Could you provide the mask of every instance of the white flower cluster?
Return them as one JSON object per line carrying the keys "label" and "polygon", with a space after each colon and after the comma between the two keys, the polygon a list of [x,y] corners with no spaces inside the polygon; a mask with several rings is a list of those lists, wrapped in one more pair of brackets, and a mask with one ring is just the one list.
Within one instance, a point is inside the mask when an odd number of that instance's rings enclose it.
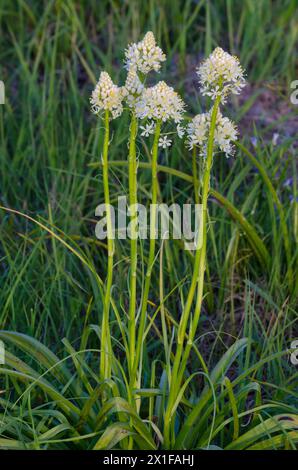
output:
{"label": "white flower cluster", "polygon": [[[210,129],[212,109],[207,113],[200,114],[195,116],[187,127],[187,146],[191,149],[195,146],[200,146],[202,155],[206,155],[208,138]],[[228,118],[223,116],[219,110],[217,114],[216,124],[214,138],[214,145],[221,151],[225,153],[227,157],[234,154],[234,148],[232,141],[236,140],[238,132],[234,123]]]}
{"label": "white flower cluster", "polygon": [[187,138],[186,141],[187,145],[191,150],[195,146],[203,147],[206,143],[208,136],[208,129],[209,125],[208,120],[208,113],[203,113],[195,116],[188,125],[186,130],[187,134]]}
{"label": "white flower cluster", "polygon": [[[92,107],[92,111],[96,114],[103,110],[109,110],[113,119],[117,117],[123,112],[122,102],[125,98],[129,108],[133,109],[137,118],[147,120],[145,126],[140,126],[141,136],[148,137],[155,132],[156,121],[165,122],[171,120],[176,123],[178,136],[182,139],[186,131],[186,144],[191,149],[195,146],[200,146],[202,156],[206,154],[212,114],[212,109],[208,112],[195,116],[185,129],[181,124],[185,109],[185,104],[179,95],[162,80],[155,85],[146,89],[142,81],[143,75],[152,70],[158,71],[166,57],[156,43],[153,33],[148,31],[142,41],[130,45],[125,53],[126,60],[125,64],[128,71],[124,87],[119,87],[114,84],[108,73],[102,72],[90,100]],[[225,52],[220,48],[216,48],[210,56],[201,64],[197,70],[202,93],[209,96],[213,99],[220,96],[220,101],[224,103],[229,93],[238,94],[245,84],[243,71],[238,59]],[[228,156],[234,153],[232,141],[237,140],[237,129],[234,123],[227,118],[218,110],[214,135],[214,147],[223,152]],[[159,147],[168,148],[172,143],[164,133],[159,140]]]}
{"label": "white flower cluster", "polygon": [[107,72],[101,72],[98,83],[92,93],[90,100],[91,106],[91,111],[98,115],[101,111],[106,110],[110,111],[113,119],[114,119],[121,115],[123,109],[122,102],[124,95],[123,89],[115,85]]}
{"label": "white flower cluster", "polygon": [[221,101],[223,104],[230,93],[239,94],[242,89],[245,85],[244,73],[237,57],[236,56],[232,56],[221,48],[217,47],[212,53],[197,69],[197,73],[201,87],[201,91],[203,95],[208,95],[214,100],[216,97],[221,96]]}
{"label": "white flower cluster", "polygon": [[137,73],[135,69],[130,69],[128,72],[126,80],[124,87],[124,94],[129,107],[131,108],[135,108],[136,104],[136,103],[139,99],[144,89],[144,86],[140,80]]}
{"label": "white flower cluster", "polygon": [[[141,126],[141,136],[148,137],[155,132],[155,125],[154,121],[159,120],[166,121],[172,118],[177,124],[181,121],[184,110],[184,103],[176,92],[164,82],[160,82],[155,86],[146,89],[142,82],[143,76],[152,70],[159,71],[161,64],[167,57],[156,44],[155,38],[152,32],[147,32],[142,41],[130,45],[125,52],[125,63],[128,73],[124,88],[125,97],[129,107],[133,110],[138,118],[148,120],[145,126]],[[164,149],[169,146],[168,141],[161,140],[161,145]],[[180,125],[179,130],[179,136],[182,137],[183,131]]]}
{"label": "white flower cluster", "polygon": [[166,121],[172,119],[175,123],[179,123],[181,121],[185,106],[183,101],[177,93],[163,81],[162,81],[155,86],[145,89],[136,104],[136,116],[142,119],[146,118],[149,119]]}
{"label": "white flower cluster", "polygon": [[125,52],[125,64],[127,69],[129,70],[133,69],[142,73],[146,74],[153,70],[155,71],[159,71],[162,62],[166,60],[166,55],[162,52],[161,48],[156,45],[154,34],[148,31],[142,41],[129,45]]}

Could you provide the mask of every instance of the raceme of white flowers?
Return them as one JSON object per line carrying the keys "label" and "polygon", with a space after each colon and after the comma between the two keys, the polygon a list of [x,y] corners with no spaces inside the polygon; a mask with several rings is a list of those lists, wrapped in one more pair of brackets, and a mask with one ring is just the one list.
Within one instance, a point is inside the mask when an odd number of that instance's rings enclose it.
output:
{"label": "raceme of white flowers", "polygon": [[239,94],[245,85],[244,73],[238,58],[229,54],[219,47],[217,47],[208,58],[201,63],[197,70],[197,74],[199,78],[200,88],[203,95],[207,95],[214,99],[219,96],[221,97],[221,102],[225,104],[227,96],[231,93]]}
{"label": "raceme of white flowers", "polygon": [[146,74],[153,70],[157,72],[161,66],[161,62],[166,61],[166,55],[162,51],[156,44],[155,38],[153,32],[147,32],[145,36],[142,41],[129,45],[125,52],[125,65],[128,71],[129,70],[133,69],[142,73]]}
{"label": "raceme of white flowers", "polygon": [[136,106],[136,116],[142,119],[146,118],[156,120],[160,120],[164,122],[171,119],[176,123],[179,123],[182,119],[185,106],[184,103],[177,93],[163,81],[161,81],[154,86],[144,90],[140,100],[137,101]]}
{"label": "raceme of white flowers", "polygon": [[[186,130],[187,136],[186,142],[188,147],[191,149],[195,146],[200,146],[202,156],[206,154],[207,144],[211,121],[211,118],[213,107],[209,112],[196,115],[188,125]],[[236,140],[238,132],[234,123],[228,118],[223,116],[219,110],[217,113],[216,125],[214,137],[214,146],[227,155],[225,156],[233,155],[234,151],[234,146],[232,145],[232,141]]]}
{"label": "raceme of white flowers", "polygon": [[[140,125],[141,137],[148,137],[155,133],[156,121],[167,122],[172,120],[176,124],[178,137],[182,139],[186,133],[186,145],[190,149],[196,146],[200,148],[200,154],[205,157],[210,127],[212,110],[195,116],[185,128],[182,124],[183,116],[185,112],[185,103],[174,89],[162,81],[153,86],[146,88],[143,82],[144,76],[151,71],[159,71],[162,63],[167,57],[157,45],[152,32],[147,32],[143,39],[137,43],[130,44],[125,52],[125,67],[128,71],[124,87],[119,87],[113,83],[108,73],[102,72],[90,99],[92,111],[97,114],[105,110],[110,111],[110,116],[114,119],[123,112],[123,100],[139,120],[145,120],[145,125]],[[244,73],[237,57],[231,55],[217,47],[208,58],[203,61],[197,69],[201,93],[210,96],[212,100],[219,99],[222,104],[226,102],[229,94],[239,94],[245,84]],[[218,110],[214,138],[214,145],[217,150],[226,154],[226,156],[233,155],[234,149],[232,142],[237,139],[238,132],[235,124]],[[165,149],[171,145],[171,141],[165,133],[160,137],[158,145]]]}
{"label": "raceme of white flowers", "polygon": [[138,100],[139,100],[141,96],[144,89],[144,85],[143,84],[139,78],[135,69],[130,69],[128,72],[124,88],[124,94],[126,98],[127,103],[129,107],[134,109]]}
{"label": "raceme of white flowers", "polygon": [[95,88],[92,93],[90,100],[92,112],[98,114],[102,111],[109,110],[114,120],[117,116],[120,116],[123,110],[122,102],[123,98],[123,89],[115,85],[107,72],[101,72],[99,80]]}

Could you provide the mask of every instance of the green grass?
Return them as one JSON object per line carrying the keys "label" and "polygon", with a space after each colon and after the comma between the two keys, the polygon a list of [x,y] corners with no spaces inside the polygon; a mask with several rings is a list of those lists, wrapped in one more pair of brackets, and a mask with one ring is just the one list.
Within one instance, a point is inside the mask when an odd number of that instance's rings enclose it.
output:
{"label": "green grass", "polygon": [[[0,425],[0,448],[56,449],[126,447],[129,441],[136,448],[162,448],[163,416],[167,403],[166,370],[172,357],[166,357],[163,328],[171,335],[178,322],[186,300],[192,272],[192,256],[171,239],[158,248],[151,281],[149,320],[145,331],[142,385],[140,407],[135,410],[129,403],[127,391],[127,316],[129,309],[130,246],[128,241],[116,241],[110,321],[113,349],[112,379],[102,383],[99,375],[101,324],[107,263],[106,245],[95,239],[95,207],[102,202],[104,192],[100,159],[104,133],[103,123],[89,113],[89,96],[100,71],[106,68],[117,82],[125,79],[122,63],[124,46],[152,29],[169,57],[159,76],[178,89],[187,103],[189,114],[197,113],[204,105],[199,97],[193,67],[218,44],[239,56],[254,91],[244,103],[235,100],[233,119],[240,124],[246,119],[261,90],[271,87],[277,98],[283,97],[290,111],[284,118],[283,130],[296,110],[289,100],[290,82],[296,78],[294,48],[297,37],[295,18],[296,1],[142,1],[119,2],[115,1],[52,1],[44,2],[2,0],[0,7],[0,79],[5,82],[6,104],[0,107],[0,205],[19,212],[0,211],[0,326],[7,351],[7,362],[0,370]],[[184,393],[175,411],[176,440],[172,447],[198,448],[212,446],[230,449],[263,448],[295,448],[297,441],[297,368],[290,363],[288,349],[292,340],[297,338],[297,192],[294,139],[291,131],[274,146],[270,140],[278,122],[273,122],[264,127],[256,126],[254,131],[244,127],[234,159],[217,158],[212,169],[207,251],[208,265],[203,310],[191,357],[184,376]],[[159,200],[170,203],[190,201],[193,189],[191,156],[176,138],[174,148],[159,157]],[[129,115],[125,114],[111,124],[112,141],[109,152],[110,193],[113,202],[128,189],[127,142]],[[150,196],[151,184],[148,142],[138,137],[138,199],[146,205]],[[137,301],[140,305],[149,250],[148,243],[139,245]],[[251,145],[251,136],[257,137],[257,147]],[[293,177],[293,185],[287,185],[288,177]]]}

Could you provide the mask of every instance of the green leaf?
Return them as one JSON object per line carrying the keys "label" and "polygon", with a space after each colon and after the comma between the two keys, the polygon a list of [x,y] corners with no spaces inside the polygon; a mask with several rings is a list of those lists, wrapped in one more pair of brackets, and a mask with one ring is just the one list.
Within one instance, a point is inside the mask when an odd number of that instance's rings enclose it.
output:
{"label": "green leaf", "polygon": [[129,436],[134,436],[135,432],[131,430],[130,426],[126,423],[114,423],[108,427],[100,438],[94,446],[93,450],[105,450],[114,448],[116,444],[125,438]]}
{"label": "green leaf", "polygon": [[64,385],[71,380],[72,376],[65,366],[56,355],[40,342],[35,339],[31,337],[18,332],[6,331],[1,330],[0,333],[0,338],[4,343],[9,342],[18,348],[24,351],[40,365],[47,370]]}
{"label": "green leaf", "polygon": [[78,407],[73,404],[70,400],[68,400],[45,380],[44,379],[29,375],[28,374],[0,367],[0,374],[3,374],[9,377],[15,378],[23,382],[31,382],[31,387],[35,385],[39,387],[49,396],[56,402],[56,406],[64,411],[67,415],[72,417],[76,416],[78,420],[80,411]]}
{"label": "green leaf", "polygon": [[298,429],[298,415],[288,414],[282,414],[269,418],[263,422],[251,429],[236,440],[228,445],[224,450],[241,450],[251,446],[254,442],[263,437],[266,436],[266,437],[272,433],[289,430],[293,430]]}
{"label": "green leaf", "polygon": [[155,449],[156,446],[147,427],[128,402],[122,398],[118,397],[117,398],[113,398],[107,401],[102,408],[99,414],[96,425],[96,429],[99,429],[102,424],[110,414],[117,413],[126,413],[130,417],[132,425],[139,435],[143,438],[146,445],[145,449]]}
{"label": "green leaf", "polygon": [[273,437],[269,439],[259,442],[256,444],[248,448],[247,450],[264,450],[280,448],[286,448],[288,444],[292,444],[293,448],[293,450],[296,450],[296,446],[293,445],[298,442],[298,432],[296,431],[292,431],[290,432],[284,433]]}
{"label": "green leaf", "polygon": [[0,438],[0,449],[5,450],[24,450],[28,448],[25,444],[20,441],[12,439]]}
{"label": "green leaf", "polygon": [[[193,430],[204,408],[212,397],[212,390],[210,385],[206,385],[203,390],[197,403],[185,421],[176,439],[175,448],[179,449],[190,448],[191,445],[188,441],[189,438],[197,438],[197,436],[193,434]],[[210,381],[214,386],[220,382],[226,374],[230,366],[237,358],[248,344],[248,339],[245,338],[237,340],[225,353],[210,374]]]}
{"label": "green leaf", "polygon": [[[249,341],[247,338],[243,338],[236,341],[225,353],[221,358],[213,369],[210,374],[210,380],[214,385],[221,381],[226,374],[229,369],[231,365],[241,353],[247,346]],[[202,393],[203,396],[209,388],[207,384]]]}

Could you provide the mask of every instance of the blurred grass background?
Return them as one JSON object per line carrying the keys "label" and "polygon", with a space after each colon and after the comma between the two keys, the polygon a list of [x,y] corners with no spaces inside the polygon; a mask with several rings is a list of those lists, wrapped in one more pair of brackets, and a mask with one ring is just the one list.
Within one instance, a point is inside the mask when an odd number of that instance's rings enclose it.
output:
{"label": "blurred grass background", "polygon": [[[296,108],[290,101],[290,83],[296,78],[297,0],[144,1],[96,1],[52,0],[48,1],[2,0],[0,4],[0,79],[5,82],[6,104],[0,107],[0,204],[21,211],[57,227],[79,250],[83,250],[104,279],[106,268],[105,248],[95,240],[95,206],[104,200],[100,169],[87,166],[92,162],[99,162],[103,132],[101,122],[90,114],[89,95],[101,70],[108,70],[116,82],[123,83],[125,73],[122,66],[125,47],[129,42],[140,39],[147,30],[152,30],[168,57],[160,75],[179,90],[187,103],[189,113],[197,113],[205,106],[199,95],[194,72],[198,62],[217,45],[237,55],[247,72],[248,86],[242,97],[235,99],[230,113],[240,127],[240,141],[250,149],[269,178],[283,205],[290,236],[290,258],[293,271],[297,268],[297,171],[295,158]],[[241,229],[213,198],[210,205],[207,294],[198,343],[210,364],[217,346],[220,350],[231,335],[251,337],[256,343],[254,353],[258,358],[282,349],[297,334],[296,289],[290,287],[285,275],[287,267],[279,218],[273,197],[261,173],[239,148],[234,160],[218,159],[214,165],[212,186],[238,208],[255,229],[268,251],[270,259],[267,267],[260,265]],[[99,324],[101,316],[101,299],[92,276],[71,253],[28,220],[1,211],[1,262],[0,323],[2,328],[17,330],[35,337],[59,352],[61,346],[60,339],[65,335],[74,345],[79,345],[83,322]],[[167,307],[174,320],[178,320],[191,270],[188,257],[170,241],[164,268],[168,294],[175,287],[167,302]],[[128,299],[128,242],[117,244],[117,267],[113,294],[125,317]],[[173,176],[160,174],[161,198],[165,201],[189,200],[192,185]],[[124,115],[113,123],[113,141],[110,149],[110,160],[127,159],[128,116]],[[287,382],[293,370],[286,359],[268,366],[267,377],[274,385],[285,383],[287,401],[292,402],[294,385]],[[171,152],[160,154],[160,163],[191,173],[191,158],[178,140]],[[122,167],[112,169],[111,186],[114,200],[127,189],[127,170]],[[139,169],[139,197],[145,202],[150,192],[150,173]],[[147,346],[147,362],[159,341],[157,323]],[[155,289],[150,298],[153,308],[158,304],[159,294],[158,268],[156,266]],[[148,161],[148,145],[139,138],[140,160]],[[143,246],[141,260],[146,258],[147,246]]]}

